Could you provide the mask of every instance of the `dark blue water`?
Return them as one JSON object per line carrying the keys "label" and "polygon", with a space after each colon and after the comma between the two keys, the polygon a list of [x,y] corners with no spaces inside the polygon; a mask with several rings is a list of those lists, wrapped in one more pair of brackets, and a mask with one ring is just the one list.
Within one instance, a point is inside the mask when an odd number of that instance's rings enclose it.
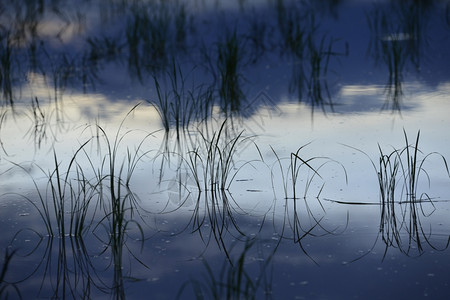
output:
{"label": "dark blue water", "polygon": [[[449,294],[449,171],[449,83],[450,3],[446,1],[216,1],[21,1],[0,4],[0,195],[0,298],[157,299],[447,299]],[[395,181],[392,198],[384,203],[379,183],[379,160],[389,154]],[[408,169],[408,163],[416,156],[419,164]]]}

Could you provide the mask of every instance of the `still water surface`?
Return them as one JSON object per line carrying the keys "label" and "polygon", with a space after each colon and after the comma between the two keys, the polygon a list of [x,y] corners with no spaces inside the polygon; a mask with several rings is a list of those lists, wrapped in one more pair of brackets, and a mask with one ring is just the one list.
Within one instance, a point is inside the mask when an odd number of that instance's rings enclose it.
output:
{"label": "still water surface", "polygon": [[447,299],[449,292],[450,181],[447,163],[450,153],[449,117],[450,107],[450,3],[446,1],[125,1],[21,1],[0,6],[1,76],[0,154],[1,298],[234,299]]}

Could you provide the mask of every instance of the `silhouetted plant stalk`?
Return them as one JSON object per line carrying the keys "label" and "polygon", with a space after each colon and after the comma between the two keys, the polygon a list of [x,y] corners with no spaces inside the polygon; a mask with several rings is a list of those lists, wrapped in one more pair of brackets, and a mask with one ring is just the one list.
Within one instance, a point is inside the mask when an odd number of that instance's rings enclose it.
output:
{"label": "silhouetted plant stalk", "polygon": [[[60,164],[54,151],[53,155],[55,170],[47,172],[38,166],[43,173],[47,175],[47,186],[45,191],[41,190],[36,180],[32,178],[33,183],[37,191],[38,203],[24,196],[38,211],[50,236],[64,237],[67,236],[80,236],[84,230],[84,227],[90,225],[85,222],[89,204],[94,194],[89,192],[90,188],[88,181],[79,181],[69,177],[74,172],[79,171],[76,161],[76,157],[89,141],[81,145],[75,153],[69,163],[65,171],[61,170]],[[13,164],[16,166],[28,173],[26,168],[18,164]]]}
{"label": "silhouetted plant stalk", "polygon": [[[141,159],[148,154],[151,150],[141,151],[144,142],[152,133],[148,134],[143,138],[134,151],[130,151],[127,147],[127,154],[120,164],[119,159],[119,148],[123,140],[131,131],[122,133],[121,130],[125,121],[130,114],[137,108],[138,104],[130,110],[120,124],[112,142],[103,128],[97,125],[98,130],[103,134],[103,138],[106,144],[107,155],[102,160],[101,168],[96,172],[99,185],[101,199],[105,212],[105,216],[100,223],[102,223],[105,219],[109,220],[109,228],[112,238],[111,243],[119,242],[124,242],[125,236],[124,236],[127,226],[132,223],[136,224],[141,234],[143,235],[143,231],[139,223],[133,220],[133,211],[136,204],[136,199],[130,188],[130,182],[132,175]],[[91,163],[92,168],[95,169],[93,164]],[[106,185],[102,182],[107,181]]]}
{"label": "silhouetted plant stalk", "polygon": [[[431,182],[430,174],[425,168],[425,164],[432,156],[436,156],[442,160],[442,167],[450,178],[449,168],[445,157],[436,152],[425,154],[419,149],[420,131],[418,132],[414,143],[410,144],[406,131],[404,130],[405,147],[394,149],[390,152],[384,152],[379,144],[378,147],[380,156],[378,166],[372,160],[372,164],[377,174],[380,194],[380,233],[383,241],[386,245],[385,254],[387,253],[389,247],[395,247],[409,256],[413,248],[420,254],[424,251],[424,244],[428,245],[435,250],[439,250],[431,240],[431,233],[422,224],[422,219],[431,215],[435,209],[435,205],[431,196],[427,193],[420,190],[425,182],[430,188]],[[431,213],[426,213],[425,205],[429,205],[432,209]],[[350,147],[360,152],[367,156],[367,154],[358,149]],[[450,240],[450,236],[444,248],[448,247]],[[405,243],[405,233],[407,241]],[[426,179],[421,180],[422,176]]]}
{"label": "silhouetted plant stalk", "polygon": [[[63,110],[59,111],[60,104],[56,103],[56,104],[51,101],[40,101],[37,96],[31,99],[31,105],[28,112],[25,112],[25,117],[28,118],[31,123],[29,128],[25,134],[29,137],[36,149],[41,149],[41,147],[45,146],[49,140],[53,146],[53,140],[58,138],[59,134],[63,134],[71,129],[67,124],[62,117],[64,113]],[[17,113],[13,110],[13,114]]]}
{"label": "silhouetted plant stalk", "polygon": [[[327,164],[332,163],[338,164],[342,169],[344,173],[345,181],[347,184],[347,174],[344,166],[340,163],[328,157],[318,156],[307,158],[300,154],[301,151],[311,143],[307,143],[290,154],[288,167],[283,166],[283,161],[288,159],[279,157],[279,156],[272,146],[271,151],[275,156],[276,160],[272,167],[272,184],[275,190],[277,185],[275,182],[276,177],[274,172],[275,165],[277,166],[280,172],[285,199],[292,199],[296,200],[302,197],[305,198],[308,196],[309,190],[316,178],[323,180],[322,176],[319,173],[320,169],[326,166]],[[298,183],[304,179],[305,183],[302,196],[298,196]],[[322,184],[315,198],[319,198],[319,197],[325,184]],[[290,189],[292,193],[288,193]]]}
{"label": "silhouetted plant stalk", "polygon": [[[346,169],[342,164],[328,157],[316,157],[306,158],[300,152],[311,143],[307,143],[291,153],[289,158],[281,158],[271,146],[271,150],[276,159],[271,168],[272,185],[274,190],[275,196],[279,185],[276,179],[280,179],[284,194],[284,216],[279,235],[281,244],[281,239],[288,239],[299,245],[300,249],[316,264],[315,259],[308,253],[303,245],[303,240],[308,237],[315,237],[327,234],[333,234],[336,229],[331,230],[326,228],[321,224],[323,216],[318,217],[311,207],[310,202],[308,198],[312,185],[317,183],[317,178],[323,182],[318,189],[315,198],[319,205],[321,210],[320,215],[326,212],[321,202],[320,197],[325,185],[324,180],[318,172],[330,163],[336,164],[342,169],[346,183],[348,182]],[[300,197],[298,192],[299,188],[299,182],[304,182],[303,193]],[[289,161],[288,166],[285,166],[284,161]]]}
{"label": "silhouetted plant stalk", "polygon": [[[233,173],[233,170],[236,168],[234,159],[236,152],[247,142],[252,138],[243,136],[243,131],[235,134],[228,126],[226,119],[217,131],[213,132],[211,137],[208,137],[208,133],[199,132],[200,137],[199,146],[193,146],[196,148],[188,152],[188,166],[196,182],[199,190],[212,192],[228,190],[239,169]],[[203,186],[200,185],[203,181]]]}
{"label": "silhouetted plant stalk", "polygon": [[[111,140],[105,130],[97,124],[98,131],[101,133],[106,146],[107,155],[102,159],[101,167],[96,172],[100,202],[103,208],[103,216],[98,222],[93,230],[95,235],[107,246],[104,251],[111,250],[111,263],[114,272],[113,281],[111,288],[114,298],[123,299],[125,295],[124,277],[131,278],[131,274],[123,274],[123,266],[124,246],[128,250],[128,254],[142,265],[146,266],[126,245],[129,238],[129,232],[136,230],[139,236],[139,240],[141,244],[141,252],[144,241],[144,232],[140,220],[134,216],[139,214],[138,209],[143,209],[139,205],[138,200],[130,187],[132,175],[140,161],[152,151],[150,150],[144,150],[144,143],[153,133],[147,134],[132,152],[127,146],[125,158],[121,156],[120,147],[123,142],[125,137],[133,131],[122,132],[123,125],[128,116],[138,107],[139,104],[133,107],[127,114],[120,124],[113,140]],[[106,239],[100,238],[99,234],[101,229],[105,229],[106,233]],[[92,169],[95,169],[93,162],[90,161]]]}

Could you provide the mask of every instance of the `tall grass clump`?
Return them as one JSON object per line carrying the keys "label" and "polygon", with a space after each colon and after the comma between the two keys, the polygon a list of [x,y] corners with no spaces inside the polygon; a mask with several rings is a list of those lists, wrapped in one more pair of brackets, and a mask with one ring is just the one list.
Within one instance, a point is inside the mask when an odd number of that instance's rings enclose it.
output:
{"label": "tall grass clump", "polygon": [[[279,188],[279,183],[276,179],[281,179],[281,183],[284,196],[284,217],[281,225],[280,238],[291,240],[300,247],[303,252],[315,263],[318,264],[310,255],[303,245],[303,240],[308,237],[313,237],[328,234],[332,234],[334,230],[327,229],[321,224],[325,210],[321,202],[320,197],[325,185],[325,180],[319,173],[324,167],[331,163],[336,164],[342,169],[347,184],[347,175],[346,170],[342,164],[330,158],[319,156],[307,157],[301,152],[311,143],[308,143],[298,148],[295,152],[291,152],[289,158],[281,158],[272,146],[271,149],[276,159],[271,169],[272,183],[276,199]],[[319,211],[316,211],[309,198],[308,198],[314,185],[317,192],[313,200],[317,202]],[[300,193],[301,188],[303,192]]]}
{"label": "tall grass clump", "polygon": [[[131,151],[127,146],[124,152],[121,146],[124,142],[126,137],[131,134],[133,130],[123,132],[124,122],[128,117],[139,105],[138,103],[129,111],[120,124],[113,138],[108,135],[104,128],[97,124],[96,127],[99,134],[99,139],[103,139],[104,144],[106,148],[106,155],[103,156],[98,168],[90,159],[91,168],[95,171],[100,198],[99,203],[103,210],[103,217],[98,221],[93,230],[94,234],[107,246],[104,251],[110,248],[111,254],[111,264],[114,268],[114,280],[112,288],[115,295],[124,296],[124,277],[131,276],[123,274],[123,263],[124,249],[128,250],[129,254],[141,264],[145,266],[143,262],[139,260],[130,248],[126,247],[127,242],[134,231],[138,236],[131,239],[141,241],[141,251],[144,243],[144,230],[142,226],[145,221],[139,217],[143,209],[139,204],[139,199],[132,190],[132,184],[131,179],[138,165],[151,151],[146,149],[144,145],[147,140],[154,133],[149,133],[144,136],[135,148]],[[103,229],[106,234],[102,234]]]}
{"label": "tall grass clump", "polygon": [[[280,172],[280,176],[282,181],[282,186],[284,194],[284,199],[291,199],[296,200],[302,198],[306,198],[310,192],[310,188],[317,178],[323,180],[322,176],[318,172],[329,163],[337,163],[342,169],[345,176],[345,182],[347,182],[347,174],[343,165],[336,161],[328,157],[321,156],[305,157],[301,152],[311,143],[308,143],[298,148],[295,152],[291,152],[289,158],[284,158],[280,157],[271,145],[271,150],[274,155],[276,160],[272,167],[272,184],[275,190],[276,190],[277,183],[275,183],[275,179],[279,177],[275,175],[275,166],[277,166]],[[299,195],[299,183],[304,181],[303,194]],[[319,198],[324,186],[323,182],[317,193],[316,198]],[[288,159],[288,163],[287,167],[282,163]]]}
{"label": "tall grass clump", "polygon": [[224,120],[219,129],[215,131],[210,135],[201,131],[199,132],[200,140],[188,154],[188,165],[199,190],[212,192],[228,190],[239,169],[235,163],[235,156],[238,150],[251,140],[251,138],[243,136],[244,130],[237,133],[228,126],[227,120]]}
{"label": "tall grass clump", "polygon": [[[89,296],[93,287],[103,291],[110,289],[117,299],[125,297],[125,279],[132,276],[124,272],[124,257],[130,257],[145,265],[127,244],[129,240],[140,241],[141,251],[144,243],[144,230],[138,216],[138,199],[131,189],[133,175],[138,165],[150,151],[144,149],[145,142],[150,135],[146,133],[134,149],[122,149],[125,139],[132,131],[123,132],[124,123],[128,116],[137,108],[136,104],[128,113],[119,125],[117,132],[111,138],[105,129],[96,123],[98,148],[97,158],[88,150],[88,146],[93,144],[94,137],[90,138],[77,149],[66,166],[57,156],[55,149],[53,153],[54,168],[47,172],[41,167],[37,167],[46,175],[43,189],[40,181],[32,178],[37,192],[37,200],[26,198],[39,212],[49,236],[43,260],[36,268],[35,272],[43,265],[45,269],[43,279],[51,282],[53,297],[61,297],[79,295]],[[92,265],[83,240],[91,232],[103,247],[99,255],[107,254],[107,268],[113,267],[112,285],[108,285],[103,279],[99,278],[98,269]],[[57,250],[52,246],[55,240],[57,244]],[[55,261],[53,253],[59,254]],[[42,284],[44,292],[48,285]],[[16,165],[24,170],[24,166]],[[106,153],[101,152],[106,148]]]}
{"label": "tall grass clump", "polygon": [[251,137],[244,136],[244,131],[237,132],[228,124],[228,120],[224,120],[218,129],[211,132],[198,131],[198,139],[192,143],[193,148],[188,153],[184,160],[186,164],[187,171],[195,184],[198,191],[198,196],[194,204],[193,212],[189,224],[192,224],[192,231],[199,233],[203,241],[208,245],[211,240],[215,240],[220,249],[228,256],[228,247],[225,241],[225,234],[234,232],[239,236],[245,236],[238,223],[238,215],[247,214],[233,198],[229,192],[230,187],[240,170],[246,165],[252,163],[252,161],[238,163],[237,158],[238,152],[243,150],[243,147],[251,145],[252,141]]}
{"label": "tall grass clump", "polygon": [[[416,203],[432,199],[427,193],[421,193],[419,188],[423,176],[430,187],[431,182],[429,174],[424,165],[430,156],[438,156],[442,161],[442,166],[450,177],[448,165],[444,156],[436,152],[425,154],[419,149],[420,131],[418,131],[415,142],[411,144],[408,139],[406,131],[404,130],[405,147],[394,149],[390,152],[385,152],[378,145],[380,154],[379,163],[378,167],[374,166],[377,171],[381,198],[382,203],[395,202]],[[399,184],[401,188],[398,190]]]}
{"label": "tall grass clump", "polygon": [[[383,241],[386,245],[386,253],[389,247],[395,247],[408,256],[414,248],[420,255],[424,250],[425,243],[437,251],[431,240],[431,233],[423,226],[423,218],[431,215],[435,209],[434,198],[427,192],[423,191],[424,185],[431,187],[431,179],[429,171],[425,168],[426,162],[436,155],[441,161],[443,170],[450,176],[447,160],[444,156],[436,152],[425,154],[419,149],[420,131],[418,131],[414,142],[410,143],[407,132],[403,130],[405,146],[386,152],[378,144],[379,154],[378,164],[372,163],[377,175],[380,198],[380,233]],[[447,249],[450,238],[445,247]],[[365,153],[352,147],[366,155]]]}
{"label": "tall grass clump", "polygon": [[[53,153],[54,169],[50,171],[46,171],[38,166],[38,167],[45,175],[47,179],[46,189],[42,190],[36,180],[32,178],[35,187],[37,192],[37,202],[24,196],[38,211],[44,223],[48,234],[52,237],[81,236],[85,230],[90,224],[87,219],[89,208],[91,201],[96,195],[95,188],[93,189],[92,183],[83,176],[83,172],[81,167],[76,161],[77,156],[89,142],[89,140],[77,149],[66,168],[63,168],[61,162],[59,162],[55,150]],[[18,164],[14,164],[18,167],[27,172],[26,168]],[[70,177],[75,174],[75,178]]]}
{"label": "tall grass clump", "polygon": [[[396,149],[389,153],[384,153],[379,146],[380,154],[380,160],[378,171],[378,176],[380,188],[381,216],[380,230],[386,245],[396,246],[404,252],[408,254],[414,245],[421,254],[425,242],[433,248],[435,248],[429,239],[430,234],[422,224],[422,217],[428,216],[432,213],[426,213],[423,204],[427,203],[434,208],[433,198],[427,193],[423,192],[419,189],[422,177],[425,177],[425,181],[429,188],[431,183],[430,176],[424,165],[427,160],[432,156],[438,156],[442,161],[442,166],[450,177],[449,169],[445,157],[436,152],[425,154],[419,149],[420,130],[418,132],[414,143],[410,144],[406,131],[404,131],[405,144],[404,148]],[[407,243],[405,247],[401,233],[402,228],[405,228],[408,234]]]}
{"label": "tall grass clump", "polygon": [[128,211],[132,219],[136,199],[130,188],[132,176],[139,162],[151,152],[151,150],[143,150],[145,141],[154,133],[146,134],[134,150],[131,150],[127,147],[125,152],[121,152],[120,147],[126,137],[132,133],[132,129],[123,133],[122,129],[127,118],[139,105],[138,103],[130,110],[120,124],[118,129],[114,136],[114,139],[110,139],[104,128],[97,124],[96,127],[104,142],[106,147],[106,153],[101,160],[99,167],[96,167],[90,159],[89,162],[96,175],[97,182],[99,183],[98,189],[99,189],[106,219],[110,220],[110,230],[112,233],[119,232],[123,232],[129,222],[135,222],[125,218]]}
{"label": "tall grass clump", "polygon": [[[31,177],[37,192],[37,201],[26,197],[29,202],[37,209],[44,223],[49,236],[61,237],[70,236],[81,237],[96,221],[95,228],[105,220],[111,220],[110,232],[123,232],[129,221],[126,217],[128,211],[132,217],[136,199],[130,188],[132,176],[138,164],[150,151],[142,149],[146,140],[151,134],[147,134],[133,150],[127,149],[121,153],[119,149],[124,139],[131,131],[122,133],[122,129],[125,119],[139,105],[135,105],[128,113],[120,125],[112,141],[101,126],[97,125],[97,135],[100,158],[99,164],[86,148],[88,144],[92,144],[93,138],[90,138],[80,146],[76,150],[65,167],[63,162],[58,159],[57,152],[53,149],[53,158],[54,168],[48,171],[37,165],[46,178],[46,186],[42,189],[41,182]],[[101,156],[102,138],[106,147],[106,155]],[[28,173],[27,168],[19,164],[13,164]]]}

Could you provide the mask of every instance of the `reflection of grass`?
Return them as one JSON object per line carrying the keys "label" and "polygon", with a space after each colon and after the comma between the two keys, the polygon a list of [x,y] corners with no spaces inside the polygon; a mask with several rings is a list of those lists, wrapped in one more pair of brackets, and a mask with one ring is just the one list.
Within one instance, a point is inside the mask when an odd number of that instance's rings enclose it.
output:
{"label": "reflection of grass", "polygon": [[12,69],[12,61],[13,51],[11,38],[9,33],[4,34],[0,31],[0,88],[2,92],[2,96],[12,105],[13,104],[12,83],[11,75]]}
{"label": "reflection of grass", "polygon": [[[101,219],[111,219],[111,232],[123,232],[129,222],[125,218],[126,213],[133,207],[134,196],[129,187],[132,176],[139,162],[150,151],[141,151],[145,141],[151,134],[145,136],[134,151],[127,148],[126,155],[120,164],[119,157],[119,147],[123,140],[130,132],[120,135],[125,118],[120,125],[113,141],[109,139],[104,129],[97,125],[99,133],[103,134],[107,149],[107,155],[101,159],[100,168],[95,165],[93,158],[84,149],[91,139],[83,143],[72,156],[66,168],[62,168],[62,163],[58,160],[56,151],[53,152],[54,170],[47,172],[40,168],[47,178],[47,186],[45,190],[41,190],[37,181],[32,178],[37,191],[38,203],[27,198],[38,211],[41,216],[49,235],[61,237],[66,236],[81,236],[90,226],[95,218],[92,214],[99,211],[90,206],[93,200],[97,200],[95,207],[103,207],[105,216]],[[88,167],[84,167],[79,161],[79,155],[84,152]],[[26,171],[25,167],[15,164],[19,168]],[[94,174],[93,179],[89,178],[90,171]],[[138,106],[134,106],[127,115],[128,115]]]}
{"label": "reflection of grass", "polygon": [[329,71],[329,64],[331,59],[338,56],[347,55],[347,53],[339,53],[334,50],[337,40],[319,32],[319,24],[315,19],[314,13],[310,8],[305,5],[298,6],[294,5],[286,7],[282,1],[277,1],[276,7],[278,18],[278,25],[282,40],[281,43],[282,50],[292,57],[293,70],[289,88],[290,92],[297,92],[299,101],[309,100],[313,107],[319,105],[323,111],[327,105],[333,110],[333,103],[328,84],[327,78]]}
{"label": "reflection of grass", "polygon": [[30,121],[32,123],[26,134],[32,139],[37,150],[49,140],[56,139],[59,133],[63,133],[69,130],[66,123],[62,117],[65,111],[58,109],[59,104],[48,101],[45,103],[41,103],[37,96],[31,99],[31,105],[30,112],[25,115]]}
{"label": "reflection of grass", "polygon": [[176,140],[179,141],[181,134],[185,132],[191,123],[204,121],[212,115],[213,101],[213,90],[209,88],[205,90],[202,85],[190,89],[185,86],[186,79],[183,75],[180,65],[173,60],[172,66],[166,74],[171,84],[168,88],[162,87],[159,80],[155,77],[154,78],[157,99],[152,104],[159,114],[163,124],[164,129],[167,133],[171,130],[176,130]]}
{"label": "reflection of grass", "polygon": [[374,5],[374,9],[367,16],[367,21],[372,37],[368,50],[373,56],[377,65],[381,62],[388,68],[389,76],[385,89],[386,95],[386,102],[382,108],[385,109],[390,107],[392,111],[396,111],[400,112],[402,104],[403,92],[403,75],[409,63],[419,71],[421,58],[425,52],[424,48],[428,45],[426,40],[427,34],[423,33],[429,18],[428,11],[430,7],[428,3],[424,2],[412,3],[408,1],[392,2],[387,9],[380,5]]}
{"label": "reflection of grass", "polygon": [[261,249],[258,249],[258,256],[255,260],[259,261],[259,266],[255,266],[251,263],[252,257],[252,250],[254,250],[256,244],[256,240],[246,240],[244,246],[239,255],[230,260],[224,260],[217,277],[213,268],[204,258],[203,261],[206,272],[203,279],[194,278],[182,285],[177,296],[179,300],[187,286],[191,286],[195,295],[196,299],[258,299],[263,295],[269,298],[272,292],[272,282],[271,274],[268,274],[274,252],[267,257],[263,257]]}
{"label": "reflection of grass", "polygon": [[192,231],[198,233],[203,241],[207,246],[214,240],[219,248],[223,251],[229,260],[229,247],[226,242],[226,237],[228,233],[232,235],[236,233],[243,238],[246,234],[241,230],[237,219],[237,215],[242,214],[246,214],[246,212],[242,210],[229,193],[225,191],[214,193],[199,193],[198,195],[190,222],[192,226]]}
{"label": "reflection of grass", "polygon": [[218,54],[217,65],[220,77],[220,82],[219,93],[220,97],[223,102],[223,110],[226,112],[236,112],[240,110],[241,103],[245,96],[241,88],[242,75],[240,73],[240,69],[244,53],[243,52],[243,46],[238,37],[235,30],[232,34],[227,33],[225,41],[219,43],[218,48]]}
{"label": "reflection of grass", "polygon": [[7,156],[8,154],[8,152],[7,152],[1,137],[3,132],[5,128],[5,125],[7,121],[8,110],[2,108],[0,114],[0,146],[3,151]]}
{"label": "reflection of grass", "polygon": [[[97,175],[97,187],[100,199],[100,204],[103,205],[104,212],[104,216],[96,226],[104,225],[108,230],[110,240],[105,242],[112,247],[113,251],[117,250],[119,252],[113,258],[122,258],[121,251],[127,237],[126,231],[130,226],[135,225],[141,235],[141,240],[143,240],[143,230],[139,222],[133,219],[134,211],[137,204],[135,196],[130,188],[130,182],[137,165],[150,151],[145,151],[141,152],[144,142],[152,134],[147,134],[140,142],[135,150],[131,152],[127,147],[126,156],[120,164],[119,159],[119,147],[127,135],[131,132],[129,131],[121,135],[122,128],[127,117],[139,106],[137,105],[130,110],[122,121],[112,141],[101,126],[97,125],[98,130],[102,133],[106,146],[107,155],[102,160],[100,168],[96,170],[91,160],[89,160],[92,168]],[[121,262],[115,262],[116,265],[121,265]],[[105,220],[107,224],[104,224]]]}
{"label": "reflection of grass", "polygon": [[10,283],[7,282],[6,277],[11,262],[13,258],[13,257],[17,251],[17,249],[14,250],[10,252],[8,246],[5,250],[5,255],[4,255],[2,267],[0,271],[0,298],[4,299],[8,299],[12,294],[8,290],[12,289],[16,295],[20,298],[22,298],[20,291],[16,284]]}
{"label": "reflection of grass", "polygon": [[[344,173],[346,183],[347,181],[347,174],[345,168],[338,162],[327,157],[316,157],[306,158],[300,153],[309,143],[298,148],[296,152],[292,152],[289,159],[289,164],[286,169],[282,163],[284,159],[280,157],[272,147],[270,148],[277,159],[273,166],[277,165],[280,172],[277,176],[276,169],[272,166],[272,184],[275,192],[276,186],[276,178],[281,177],[285,200],[284,209],[284,218],[280,234],[281,237],[293,240],[294,243],[298,244],[300,248],[316,265],[318,263],[312,258],[303,245],[303,239],[309,236],[317,236],[315,229],[323,230],[323,234],[331,234],[332,232],[321,225],[322,217],[318,218],[311,208],[308,197],[311,186],[316,182],[315,178],[323,179],[319,172],[323,168],[330,163],[336,163],[341,167]],[[317,192],[316,199],[321,209],[321,213],[326,212],[319,198],[325,184],[323,182]],[[304,182],[303,196],[298,196],[298,184]],[[292,235],[286,235],[286,224],[292,231]],[[309,218],[305,221],[303,217],[306,216]],[[303,206],[301,201],[299,200],[303,200]]]}
{"label": "reflection of grass", "polygon": [[[441,154],[434,152],[425,155],[419,148],[420,131],[418,132],[414,143],[410,145],[406,131],[404,131],[405,144],[404,148],[394,149],[390,152],[384,152],[379,145],[380,156],[378,167],[373,161],[372,164],[377,173],[380,193],[380,206],[381,210],[380,231],[383,241],[386,245],[386,253],[389,247],[394,247],[406,254],[410,254],[411,250],[415,249],[419,254],[423,252],[423,247],[424,243],[437,250],[430,240],[431,232],[426,232],[427,229],[422,225],[422,218],[431,215],[435,208],[432,197],[424,192],[420,192],[419,188],[423,182],[422,177],[425,177],[425,181],[430,187],[431,181],[430,175],[425,168],[425,162],[429,160],[431,156],[438,156],[442,161],[442,167],[450,177],[449,169],[446,159]],[[429,213],[425,213],[426,210],[424,206],[428,204],[434,209]],[[407,234],[407,242],[404,241],[403,234]],[[450,237],[445,247],[449,247]],[[352,147],[354,149],[368,155],[361,151]]]}
{"label": "reflection of grass", "polygon": [[106,288],[103,283],[99,280],[98,275],[91,260],[91,258],[81,237],[72,237],[54,238],[50,237],[47,241],[44,253],[42,259],[44,270],[42,281],[39,293],[43,297],[50,296],[45,294],[49,292],[52,298],[60,298],[75,297],[75,295],[79,295],[83,297],[90,295],[95,288],[102,289]]}
{"label": "reflection of grass", "polygon": [[[123,265],[124,247],[128,250],[128,254],[141,264],[145,265],[126,244],[129,239],[136,240],[135,236],[131,237],[133,231],[143,247],[144,237],[144,230],[140,222],[135,218],[137,203],[136,195],[130,189],[132,176],[139,162],[150,151],[143,151],[144,143],[150,134],[146,135],[133,151],[127,148],[124,158],[119,158],[119,149],[125,138],[131,131],[122,133],[123,124],[127,116],[137,108],[136,104],[122,121],[113,139],[109,138],[105,130],[97,124],[99,147],[103,146],[99,135],[103,135],[103,140],[106,145],[106,155],[100,158],[100,165],[96,163],[93,157],[88,154],[86,147],[92,139],[82,144],[72,156],[66,168],[58,159],[55,150],[53,155],[54,169],[48,173],[41,169],[47,177],[46,188],[42,191],[38,181],[32,178],[37,192],[38,203],[24,196],[36,208],[42,219],[50,239],[44,254],[49,257],[43,262],[45,270],[53,284],[55,297],[79,294],[90,295],[91,284],[95,284],[98,289],[106,290],[106,284],[97,278],[92,277],[97,274],[89,260],[88,255],[84,246],[83,239],[91,230],[104,246],[102,253],[111,250],[110,261],[114,273],[111,291],[118,298],[124,298],[124,276],[132,277],[128,274],[123,274]],[[53,242],[55,237],[58,242],[58,250],[56,274],[53,274]],[[87,168],[81,164],[80,154],[85,154],[84,160],[88,164]],[[16,165],[21,169],[26,170],[22,165]],[[100,229],[106,230],[104,236]],[[43,280],[47,278],[44,274]]]}
{"label": "reflection of grass", "polygon": [[[421,216],[427,216],[422,208],[423,202],[428,203],[434,207],[433,201],[429,195],[425,193],[420,194],[418,189],[421,175],[426,176],[429,186],[430,182],[430,176],[425,169],[424,164],[430,155],[439,155],[442,159],[444,168],[449,173],[447,162],[443,156],[437,153],[429,153],[419,160],[419,155],[423,153],[419,149],[419,144],[420,130],[418,133],[414,144],[409,144],[408,137],[404,130],[405,146],[400,149],[395,149],[391,152],[386,154],[380,148],[380,162],[378,170],[378,176],[380,188],[381,200],[381,215],[380,230],[383,240],[387,246],[395,246],[406,253],[410,252],[412,246],[415,245],[420,254],[423,250],[423,240],[428,244],[434,248],[429,239],[429,234],[422,225]],[[403,228],[408,232],[408,242],[406,248],[400,234]],[[397,192],[399,180],[401,183],[401,193]],[[396,211],[401,208],[400,212]],[[400,207],[396,206],[400,203]]]}
{"label": "reflection of grass", "polygon": [[131,16],[128,20],[126,27],[126,43],[128,46],[128,64],[131,74],[135,76],[142,82],[145,77],[146,72],[154,75],[163,71],[169,64],[169,59],[177,50],[182,52],[185,45],[187,20],[186,11],[184,5],[179,5],[177,1],[175,5],[169,4],[164,1],[148,2],[139,2],[133,3],[129,8]]}
{"label": "reflection of grass", "polygon": [[[421,159],[418,157],[423,154],[419,148],[420,130],[418,133],[414,144],[409,144],[408,137],[404,130],[405,146],[399,149],[395,149],[389,153],[385,153],[379,146],[380,156],[380,160],[377,172],[380,186],[381,198],[382,203],[385,203],[397,201],[413,203],[414,202],[419,202],[425,199],[431,199],[427,194],[418,195],[419,180],[422,174],[427,178],[428,184],[430,184],[430,180],[428,172],[424,169],[424,164],[428,158],[433,155],[438,155],[442,159],[445,170],[449,173],[449,170],[446,159],[441,155],[435,152],[427,154]],[[401,194],[398,196],[398,181],[402,182]]]}
{"label": "reflection of grass", "polygon": [[265,20],[265,16],[256,14],[257,13],[253,12],[248,16],[250,24],[248,32],[245,36],[245,38],[249,43],[250,52],[249,55],[251,59],[250,62],[255,63],[259,62],[263,57],[265,53],[268,49],[268,43],[267,39],[269,35],[269,27]]}
{"label": "reflection of grass", "polygon": [[[110,287],[106,281],[112,274],[104,274],[105,269],[97,264],[98,249],[93,253],[89,251],[87,246],[94,248],[91,240],[86,244],[82,236],[44,237],[34,230],[21,230],[15,234],[10,247],[16,250],[16,255],[25,261],[32,261],[34,262],[19,272],[14,272],[10,275],[17,278],[15,284],[18,288],[20,283],[27,283],[31,282],[38,287],[37,294],[27,294],[28,297],[61,299],[72,298],[90,299],[94,295],[100,292],[100,294],[111,292],[115,296],[113,288],[115,283]],[[29,241],[25,244],[22,242],[24,238]],[[29,232],[38,237],[30,237]],[[16,245],[18,242],[20,246]]]}

